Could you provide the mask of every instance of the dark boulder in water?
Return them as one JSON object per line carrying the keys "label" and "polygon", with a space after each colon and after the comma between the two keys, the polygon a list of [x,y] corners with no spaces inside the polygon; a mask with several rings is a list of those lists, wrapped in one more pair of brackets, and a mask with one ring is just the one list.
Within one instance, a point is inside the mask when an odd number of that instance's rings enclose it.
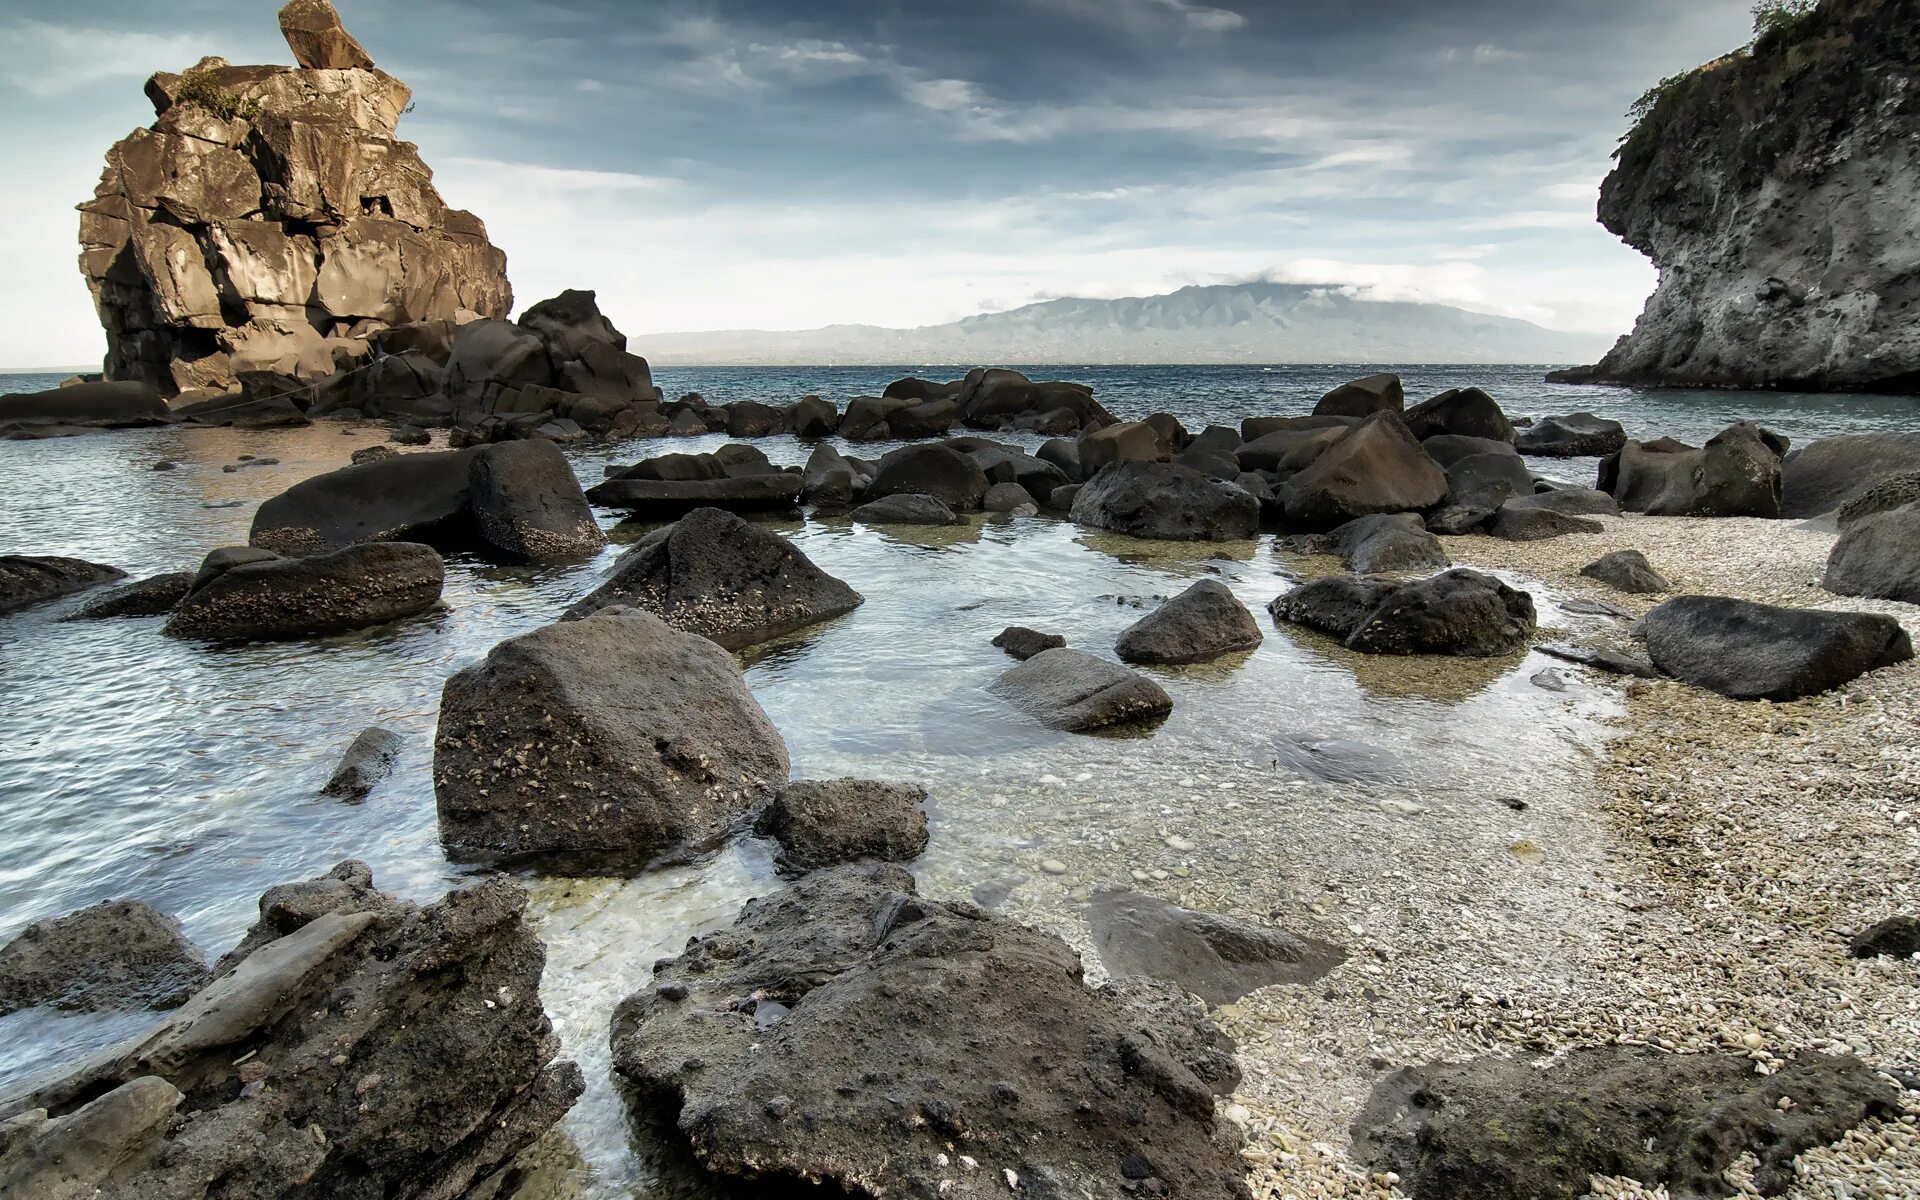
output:
{"label": "dark boulder in water", "polygon": [[169,1009],[179,1005],[211,979],[202,953],[183,935],[178,921],[138,901],[107,901],[69,914],[30,925],[0,949],[0,1016],[33,1006],[88,1012]]}
{"label": "dark boulder in water", "polygon": [[1626,442],[1625,429],[1617,422],[1584,412],[1564,416],[1548,417],[1519,432],[1515,440],[1515,447],[1522,454],[1551,457],[1594,457],[1612,454],[1620,450]]}
{"label": "dark boulder in water", "polygon": [[1463,389],[1449,389],[1406,411],[1403,418],[1414,437],[1423,441],[1433,436],[1446,435],[1480,438],[1510,445],[1516,438],[1515,430],[1494,398],[1480,388],[1471,387]]}
{"label": "dark boulder in water", "polygon": [[1920,604],[1920,506],[1880,513],[1859,519],[1847,525],[1829,555],[1821,586],[1835,594],[1875,598]]}
{"label": "dark boulder in water", "polygon": [[1198,581],[1119,634],[1115,651],[1123,661],[1141,664],[1177,664],[1207,661],[1258,646],[1263,637],[1250,612],[1223,583],[1210,579]]}
{"label": "dark boulder in water", "polygon": [[174,609],[163,630],[168,636],[221,641],[277,640],[345,633],[413,616],[435,607],[444,585],[444,564],[432,547],[408,542],[376,542],[305,558],[271,557],[240,562],[209,573],[208,568]]}
{"label": "dark boulder in water", "polygon": [[1517,652],[1528,644],[1536,626],[1532,597],[1478,571],[1458,569],[1409,583],[1354,576],[1326,577],[1301,586],[1273,601],[1268,608],[1276,621],[1299,624],[1341,639],[1348,648],[1371,654],[1498,657]]}
{"label": "dark boulder in water", "polygon": [[391,774],[404,743],[398,734],[380,727],[371,727],[362,731],[349,746],[321,791],[323,796],[355,803],[363,802],[381,781]]}
{"label": "dark boulder in water", "polygon": [[1090,479],[1106,466],[1116,462],[1154,462],[1166,459],[1168,454],[1156,430],[1145,422],[1124,422],[1107,426],[1083,435],[1078,439],[1076,457],[1083,479]]}
{"label": "dark boulder in water", "polygon": [[918,898],[912,875],[896,866],[873,865],[816,872],[747,905],[732,927],[696,939],[615,1012],[611,1038],[616,1069],[634,1083],[640,1114],[669,1120],[708,1173],[765,1190],[806,1184],[884,1196],[1097,1195],[1147,1194],[1234,1199],[1248,1196],[1236,1144],[1217,1124],[1214,1098],[1236,1082],[1229,1046],[1206,1017],[1165,989],[1131,982],[1090,990],[1074,952],[1056,938],[962,904]]}
{"label": "dark boulder in water", "polygon": [[0,614],[9,612],[124,578],[126,574],[116,568],[72,558],[19,555],[0,555]]}
{"label": "dark boulder in water", "polygon": [[713,848],[761,807],[789,777],[786,746],[749,691],[731,654],[705,637],[683,632],[638,608],[607,608],[578,620],[546,626],[497,644],[482,661],[451,676],[443,689],[433,760],[442,839],[456,854],[552,857],[561,868],[607,862],[627,869],[688,858]]}
{"label": "dark boulder in water", "polygon": [[960,516],[935,496],[916,494],[900,494],[868,502],[853,510],[850,515],[853,520],[869,525],[926,526],[951,526],[965,523],[965,518]]}
{"label": "dark boulder in water", "polygon": [[475,456],[470,464],[468,507],[481,542],[492,549],[492,556],[505,561],[541,564],[565,562],[593,556],[607,544],[560,448],[550,441],[536,439],[503,443]]}
{"label": "dark boulder in water", "polygon": [[618,559],[608,580],[569,609],[567,618],[579,618],[615,605],[644,609],[679,629],[706,637],[728,649],[741,649],[853,611],[863,598],[849,586],[818,568],[805,554],[782,537],[719,509],[703,508],[645,536]]}
{"label": "dark boulder in water", "polygon": [[1012,626],[1005,629],[992,640],[992,645],[1005,651],[1010,657],[1023,661],[1047,650],[1067,646],[1067,640],[1062,635],[1045,633],[1021,626]]}
{"label": "dark boulder in water", "polygon": [[1283,540],[1282,547],[1296,552],[1338,554],[1348,570],[1361,574],[1385,571],[1406,571],[1448,567],[1450,561],[1438,540],[1427,529],[1418,514],[1376,514],[1344,523],[1325,536],[1315,535]]}
{"label": "dark boulder in water", "polygon": [[1397,374],[1383,373],[1362,378],[1342,385],[1325,394],[1316,405],[1313,416],[1333,416],[1368,417],[1379,412],[1400,413],[1404,408],[1405,397],[1401,379]]}
{"label": "dark boulder in water", "polygon": [[866,495],[875,499],[908,494],[933,496],[957,513],[980,509],[989,486],[985,473],[970,457],[947,445],[934,444],[903,447],[883,455]]}
{"label": "dark boulder in water", "polygon": [[1786,608],[1723,597],[1682,595],[1655,608],[1640,622],[1653,664],[1671,676],[1735,699],[1784,701],[1831,690],[1867,672],[1914,658],[1910,639],[1895,618],[1873,614]]}
{"label": "dark boulder in water", "polygon": [[928,842],[927,818],[922,806],[928,797],[925,789],[915,784],[848,778],[822,781],[796,780],[784,786],[759,819],[758,831],[775,839],[781,848],[776,861],[782,871],[793,874],[860,861],[910,862],[924,851]]}
{"label": "dark boulder in water", "polygon": [[797,507],[804,481],[800,474],[780,472],[769,474],[686,480],[658,480],[624,476],[605,481],[587,490],[585,497],[595,505],[626,510],[630,515],[645,518],[675,518],[699,508],[721,508],[737,512],[785,511]]}
{"label": "dark boulder in water", "polygon": [[91,599],[62,620],[72,621],[162,615],[171,610],[186,594],[195,578],[195,572],[179,571],[150,577],[112,588]]}
{"label": "dark boulder in water", "polygon": [[1259,501],[1243,489],[1170,463],[1123,461],[1106,466],[1075,492],[1069,518],[1076,523],[1145,539],[1189,541],[1219,541],[1249,538],[1258,534]]}
{"label": "dark boulder in water", "polygon": [[1069,648],[1056,648],[1043,651],[1003,674],[989,689],[1049,728],[1070,732],[1089,732],[1112,727],[1157,722],[1173,711],[1172,699],[1153,679],[1106,660]]}
{"label": "dark boulder in water", "polygon": [[1095,948],[1112,977],[1144,975],[1171,982],[1215,1005],[1230,1003],[1255,990],[1277,984],[1305,984],[1320,978],[1347,958],[1339,947],[1230,917],[1185,909],[1154,897],[1121,890],[1096,892],[1088,914]]}
{"label": "dark boulder in water", "polygon": [[1745,1153],[1758,1157],[1753,1183],[1760,1195],[1777,1195],[1797,1180],[1793,1159],[1808,1149],[1833,1142],[1868,1119],[1894,1116],[1898,1094],[1859,1060],[1809,1052],[1766,1075],[1757,1075],[1746,1056],[1721,1053],[1674,1055],[1650,1047],[1613,1046],[1573,1051],[1542,1068],[1522,1059],[1488,1057],[1457,1064],[1438,1063],[1400,1069],[1382,1078],[1351,1128],[1356,1156],[1377,1171],[1398,1172],[1403,1190],[1424,1200],[1574,1200],[1589,1193],[1591,1176],[1623,1176],[1682,1197],[1721,1197],[1735,1194],[1724,1173]]}

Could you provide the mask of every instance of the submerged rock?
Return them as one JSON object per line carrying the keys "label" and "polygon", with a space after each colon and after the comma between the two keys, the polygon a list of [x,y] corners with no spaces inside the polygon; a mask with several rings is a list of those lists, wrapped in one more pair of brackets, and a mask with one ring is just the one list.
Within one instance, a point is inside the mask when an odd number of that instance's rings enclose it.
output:
{"label": "submerged rock", "polygon": [[108,901],[63,916],[31,924],[0,949],[0,1017],[27,1007],[44,1006],[60,1010],[91,1012],[175,1008],[210,980],[204,956],[184,935],[177,920],[138,901]]}
{"label": "submerged rock", "polygon": [[965,518],[958,515],[935,496],[917,494],[900,494],[866,503],[854,509],[850,515],[853,520],[869,525],[928,526],[951,526],[965,523]]}
{"label": "submerged rock", "polygon": [[1171,982],[1215,1005],[1226,1004],[1260,988],[1278,984],[1304,984],[1319,979],[1348,957],[1339,947],[1226,916],[1188,910],[1159,899],[1129,891],[1111,890],[1095,893],[1089,912],[1093,943],[1107,971],[1115,977],[1144,975]]}
{"label": "submerged rock", "polygon": [[910,862],[924,851],[928,842],[928,822],[922,807],[928,796],[924,788],[914,784],[848,778],[822,781],[795,780],[782,788],[759,819],[758,831],[775,839],[781,848],[776,862],[783,871],[794,874],[864,860]]}
{"label": "submerged rock", "polygon": [[1867,516],[1849,524],[1836,542],[1826,564],[1822,587],[1835,594],[1883,599],[1920,604],[1920,506]]}
{"label": "submerged rock", "polygon": [[1058,939],[962,904],[919,899],[912,876],[896,866],[865,866],[817,872],[748,905],[731,928],[697,938],[615,1013],[611,1038],[616,1069],[635,1083],[642,1115],[669,1118],[707,1172],[766,1190],[812,1182],[860,1194],[965,1198],[1145,1194],[1236,1199],[1247,1196],[1235,1139],[1215,1123],[1214,1096],[1231,1090],[1236,1078],[1216,1027],[1162,989],[1125,985],[1089,990],[1076,955]]}
{"label": "submerged rock", "polygon": [[321,791],[322,795],[355,803],[362,802],[392,771],[404,743],[398,734],[380,727],[371,727],[361,732],[350,745]]}
{"label": "submerged rock", "polygon": [[741,649],[850,612],[864,601],[859,593],[821,569],[786,539],[720,509],[702,508],[648,535],[619,557],[608,580],[568,610],[568,619],[581,617],[615,605],[645,609],[679,629],[704,636],[729,649]]}
{"label": "submerged rock", "polygon": [[1914,658],[1909,636],[1894,618],[1875,614],[1785,608],[1722,597],[1684,595],[1654,608],[1640,623],[1654,665],[1671,676],[1735,699],[1784,701],[1831,690],[1869,671]]}
{"label": "submerged rock", "polygon": [[442,839],[455,852],[472,855],[537,855],[638,868],[653,862],[684,859],[711,849],[764,804],[788,778],[786,746],[746,687],[734,658],[711,640],[680,631],[639,608],[607,608],[580,619],[550,625],[500,643],[482,661],[451,676],[443,691],[433,764]]}
{"label": "submerged rock", "polygon": [[0,1120],[17,1119],[0,1159],[6,1178],[81,1180],[81,1195],[107,1200],[285,1200],[289,1197],[381,1196],[399,1200],[467,1198],[560,1119],[582,1089],[581,1073],[571,1062],[554,1062],[560,1044],[538,999],[545,950],[523,921],[526,892],[512,880],[489,879],[423,908],[374,892],[365,865],[345,862],[326,879],[269,890],[262,898],[260,922],[219,966],[217,979],[150,1029],[54,1076],[26,1082],[0,1097]]}
{"label": "submerged rock", "polygon": [[1104,467],[1075,492],[1069,516],[1072,522],[1145,539],[1187,541],[1239,540],[1257,535],[1260,503],[1248,492],[1232,484],[1219,482],[1173,463],[1122,461]]}
{"label": "submerged rock", "polygon": [[88,601],[62,620],[70,621],[162,615],[169,611],[185,596],[195,577],[194,572],[180,571],[150,577],[113,588]]}
{"label": "submerged rock", "polygon": [[1609,553],[1581,568],[1581,574],[1605,583],[1619,591],[1630,594],[1655,594],[1673,591],[1673,585],[1653,567],[1642,551],[1626,550]]}
{"label": "submerged rock", "polygon": [[1064,636],[1040,632],[1021,626],[1010,626],[994,637],[991,644],[1005,651],[1010,657],[1023,661],[1047,650],[1067,646],[1067,641]]}
{"label": "submerged rock", "polygon": [[1154,680],[1116,664],[1070,648],[1055,648],[1038,653],[996,680],[989,689],[1050,728],[1070,732],[1088,732],[1111,727],[1160,721],[1172,711],[1172,699]]}
{"label": "submerged rock", "polygon": [[1123,661],[1142,664],[1177,664],[1207,661],[1258,646],[1263,637],[1250,612],[1224,584],[1207,578],[1196,583],[1120,633],[1115,650]]}
{"label": "submerged rock", "polygon": [[265,557],[216,568],[210,562],[171,614],[163,630],[168,636],[213,640],[273,640],[339,634],[399,620],[432,609],[439,601],[444,583],[444,564],[432,547],[410,542],[377,542],[306,558]]}
{"label": "submerged rock", "polygon": [[0,555],[0,615],[127,577],[124,572],[112,567],[73,558],[19,555]]}
{"label": "submerged rock", "polygon": [[1721,1197],[1735,1194],[1724,1173],[1745,1153],[1758,1157],[1753,1183],[1760,1195],[1778,1195],[1795,1181],[1794,1158],[1806,1150],[1830,1143],[1868,1119],[1896,1114],[1896,1093],[1859,1060],[1809,1052],[1766,1075],[1757,1075],[1747,1057],[1731,1054],[1669,1054],[1650,1047],[1613,1046],[1573,1051],[1542,1069],[1522,1060],[1489,1057],[1458,1064],[1438,1063],[1400,1069],[1382,1079],[1351,1128],[1356,1156],[1375,1170],[1398,1172],[1403,1190],[1424,1200],[1574,1200],[1589,1193],[1590,1176],[1624,1176],[1680,1197]]}
{"label": "submerged rock", "polygon": [[1276,621],[1300,624],[1341,639],[1349,649],[1374,654],[1497,657],[1518,652],[1529,644],[1537,622],[1531,596],[1485,574],[1462,568],[1408,583],[1366,577],[1336,576],[1313,581],[1275,599],[1268,608]]}

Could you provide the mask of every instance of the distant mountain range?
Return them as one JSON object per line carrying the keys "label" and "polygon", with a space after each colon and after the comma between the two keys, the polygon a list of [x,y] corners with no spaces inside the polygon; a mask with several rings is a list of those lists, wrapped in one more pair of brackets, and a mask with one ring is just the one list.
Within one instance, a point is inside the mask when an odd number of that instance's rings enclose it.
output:
{"label": "distant mountain range", "polygon": [[1554,331],[1520,320],[1481,314],[1439,304],[1368,300],[1334,287],[1273,283],[1192,286],[1161,296],[1117,299],[1058,299],[945,324],[907,329],[845,324],[804,331],[723,331],[650,334],[629,338],[629,350],[666,365],[884,365],[994,363],[1050,364],[1517,363],[1560,364],[1592,361],[1612,344],[1610,336]]}

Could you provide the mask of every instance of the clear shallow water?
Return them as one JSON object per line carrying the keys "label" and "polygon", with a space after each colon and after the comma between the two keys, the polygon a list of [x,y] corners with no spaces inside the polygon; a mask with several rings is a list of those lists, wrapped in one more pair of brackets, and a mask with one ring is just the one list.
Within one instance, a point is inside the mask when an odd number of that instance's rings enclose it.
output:
{"label": "clear shallow water", "polygon": [[[1557,695],[1527,682],[1548,660],[1415,663],[1363,659],[1315,637],[1274,630],[1260,608],[1299,575],[1331,565],[1279,555],[1269,540],[1201,547],[1139,543],[1034,518],[975,522],[957,530],[869,530],[838,520],[773,522],[818,563],[868,597],[853,615],[753,652],[746,679],[788,742],[797,776],[864,775],[918,780],[930,788],[933,843],[917,869],[930,894],[989,899],[1084,946],[1083,899],[1098,885],[1232,896],[1247,916],[1277,911],[1281,898],[1326,894],[1393,864],[1475,891],[1475,901],[1555,926],[1569,914],[1514,875],[1506,847],[1522,835],[1548,846],[1577,797],[1607,698],[1582,687]],[[0,619],[0,939],[32,921],[111,897],[138,897],[175,914],[212,955],[239,938],[265,886],[320,873],[345,856],[368,860],[381,887],[426,900],[463,878],[438,849],[430,779],[431,737],[443,678],[503,639],[550,621],[603,576],[619,547],[586,564],[534,571],[451,558],[444,609],[379,631],[309,642],[215,649],[160,637],[158,619],[60,623],[70,600]],[[142,574],[193,566],[209,548],[243,542],[257,502],[385,437],[383,427],[322,425],[295,431],[155,430],[0,445],[1,552],[73,554]],[[765,848],[749,840],[702,865],[630,880],[533,880],[533,919],[551,947],[543,996],[590,1087],[549,1151],[538,1195],[655,1196],[670,1190],[634,1146],[606,1060],[609,1010],[691,934],[727,921],[746,897],[773,886]],[[1250,655],[1207,666],[1154,672],[1176,698],[1175,715],[1150,737],[1068,738],[1025,723],[983,691],[1010,663],[987,643],[1007,623],[1057,630],[1097,653],[1152,603],[1204,575],[1220,578],[1256,611],[1268,638]],[[1130,368],[1056,373],[1096,380],[1108,405],[1129,416],[1165,407],[1195,425],[1251,412],[1300,410],[1353,369],[1300,373],[1243,402],[1257,371]],[[140,1019],[63,1017],[33,1011],[0,1020],[0,1080],[21,1077],[130,1031]],[[722,399],[870,392],[899,372],[755,372],[662,372],[661,384]],[[319,800],[314,794],[355,732],[377,722],[403,733],[407,747],[395,776],[360,807]],[[1867,401],[1767,422],[1788,432],[1890,427],[1904,401]],[[583,482],[670,444],[639,442],[568,450]],[[1656,430],[1684,437],[1725,423],[1716,416],[1689,427],[1642,399]],[[801,462],[808,447],[784,437],[757,443],[778,462]],[[1544,625],[1574,627],[1593,618],[1567,616],[1536,586]],[[1422,376],[1421,390],[1486,379],[1499,370]],[[224,472],[242,453],[279,458],[279,464]],[[679,450],[712,448],[719,437],[670,442]],[[1524,820],[1498,801],[1528,797]],[[619,542],[639,535],[604,519]],[[1781,398],[1710,397],[1718,405]],[[1528,970],[1569,969],[1545,958]]]}

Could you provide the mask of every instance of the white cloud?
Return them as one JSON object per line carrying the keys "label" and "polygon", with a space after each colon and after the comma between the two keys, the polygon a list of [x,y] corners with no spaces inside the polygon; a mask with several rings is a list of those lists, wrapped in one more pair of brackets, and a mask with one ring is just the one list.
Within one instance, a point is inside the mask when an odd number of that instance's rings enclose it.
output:
{"label": "white cloud", "polygon": [[1471,48],[1447,47],[1439,51],[1435,56],[1438,61],[1445,63],[1471,62],[1477,65],[1484,65],[1521,60],[1527,57],[1525,53],[1492,44],[1480,44]]}
{"label": "white cloud", "polygon": [[194,33],[162,35],[97,28],[63,26],[35,20],[19,20],[0,26],[0,41],[8,46],[6,83],[37,97],[48,98],[84,89],[103,80],[119,78],[143,78],[164,67],[182,68],[200,59],[212,38]]}
{"label": "white cloud", "polygon": [[1035,0],[1044,6],[1067,11],[1088,20],[1114,25],[1142,35],[1151,35],[1163,31],[1169,22],[1176,22],[1196,31],[1206,33],[1225,33],[1247,25],[1247,18],[1237,11],[1181,0]]}

